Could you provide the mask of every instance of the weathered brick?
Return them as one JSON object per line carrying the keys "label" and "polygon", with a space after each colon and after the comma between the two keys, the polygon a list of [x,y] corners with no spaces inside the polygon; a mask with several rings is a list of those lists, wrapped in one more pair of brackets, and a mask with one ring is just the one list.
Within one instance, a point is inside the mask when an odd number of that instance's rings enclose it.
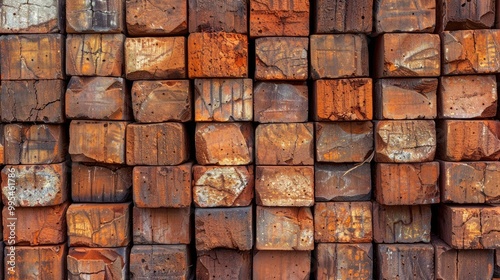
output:
{"label": "weathered brick", "polygon": [[74,203],[68,209],[66,216],[66,221],[68,226],[67,231],[70,247],[121,247],[126,246],[131,242],[130,219],[130,203],[102,204],[78,204]]}
{"label": "weathered brick", "polygon": [[399,78],[397,79],[381,79],[376,82],[374,88],[374,101],[375,115],[377,119],[435,119],[437,115],[437,98],[438,78]]}
{"label": "weathered brick", "polygon": [[256,204],[264,206],[312,206],[314,203],[314,166],[256,166],[255,190]]}
{"label": "weathered brick", "polygon": [[371,78],[354,78],[352,79],[320,80],[315,81],[313,90],[314,102],[314,119],[317,121],[340,121],[363,120],[371,120],[373,117],[373,101],[372,94],[373,90]]}
{"label": "weathered brick", "polygon": [[155,0],[151,1],[147,0],[125,0],[126,10],[126,21],[127,33],[134,36],[168,35],[186,34],[188,30],[188,5],[187,1],[163,0]]}
{"label": "weathered brick", "polygon": [[27,207],[52,206],[64,203],[68,197],[69,168],[67,167],[67,163],[59,163],[61,164],[39,165],[7,165],[3,168],[1,173],[2,185],[2,197],[3,205],[11,205],[17,207]]}
{"label": "weathered brick", "polygon": [[315,201],[358,201],[369,200],[371,197],[371,171],[370,164],[363,164],[359,166],[352,164],[323,164],[319,163],[315,165]]}
{"label": "weathered brick", "polygon": [[221,122],[244,121],[252,121],[253,117],[253,100],[252,79],[196,79],[194,82],[194,93],[195,121],[210,121]]}
{"label": "weathered brick", "polygon": [[404,120],[392,121],[388,120],[386,121],[377,121],[375,124],[375,160],[378,162],[406,163],[432,161],[435,158],[437,137],[435,124],[433,120]]}
{"label": "weathered brick", "polygon": [[309,36],[309,27],[310,3],[306,0],[289,0],[280,2],[276,2],[272,0],[250,0],[250,36],[254,37],[267,36]]}
{"label": "weathered brick", "polygon": [[407,163],[402,164],[380,163],[376,164],[376,174],[375,197],[378,202],[385,205],[413,205],[432,204],[440,202],[440,192],[438,183],[440,171],[438,162],[427,162],[423,163]]}
{"label": "weathered brick", "polygon": [[186,126],[181,123],[176,123],[170,122],[168,123],[142,124],[131,124],[127,125],[126,142],[126,159],[128,165],[175,165],[180,164],[188,160],[189,156],[188,138]]}
{"label": "weathered brick", "polygon": [[196,249],[200,251],[205,250],[209,250],[217,248],[223,248],[243,250],[251,250],[253,243],[252,206],[246,207],[224,208],[195,208],[195,229]]}
{"label": "weathered brick", "polygon": [[173,79],[186,78],[186,60],[185,55],[186,41],[185,37],[143,37],[141,38],[127,38],[125,41],[125,70],[126,78],[130,80],[163,79]]}
{"label": "weathered brick", "polygon": [[430,244],[377,244],[375,248],[377,262],[376,277],[379,279],[398,279],[402,278],[415,279],[434,279],[434,247]]}
{"label": "weathered brick", "polygon": [[246,35],[231,33],[218,32],[214,33],[191,33],[188,38],[188,70],[189,78],[243,78],[248,76],[248,40]]}
{"label": "weathered brick", "polygon": [[315,253],[317,261],[315,265],[316,273],[316,279],[320,280],[327,279],[373,279],[373,245],[370,243],[344,244],[332,243],[318,243]]}
{"label": "weathered brick", "polygon": [[81,77],[73,76],[68,84],[65,96],[65,107],[66,117],[70,119],[83,119],[106,120],[127,120],[131,119],[130,105],[130,101],[126,85],[124,79],[111,77]]}
{"label": "weathered brick", "polygon": [[109,76],[118,77],[122,76],[122,71],[124,60],[124,45],[125,36],[121,34],[69,34],[66,40],[66,70],[68,75],[81,76]]}
{"label": "weathered brick", "polygon": [[311,57],[311,79],[332,78],[355,77],[362,77],[369,76],[369,61],[367,37],[361,34],[333,34],[329,35],[311,35],[310,43]]}
{"label": "weathered brick", "polygon": [[114,280],[127,279],[128,274],[129,256],[129,250],[127,247],[115,248],[91,248],[77,247],[75,248],[70,248],[67,257],[68,280],[89,279],[94,279],[96,278]]}
{"label": "weathered brick", "polygon": [[192,227],[191,220],[192,209],[190,207],[182,208],[142,208],[134,207],[132,220],[133,222],[133,241],[135,245],[140,244],[189,244],[191,240]]}
{"label": "weathered brick", "polygon": [[441,170],[440,184],[441,190],[441,201],[448,203],[500,203],[500,162],[445,162],[440,162]]}
{"label": "weathered brick", "polygon": [[126,122],[110,121],[86,121],[74,120],[70,122],[69,130],[70,140],[69,147],[69,151],[72,161],[79,162],[97,162],[115,164],[125,164],[125,140]]}
{"label": "weathered brick", "polygon": [[264,38],[259,38],[255,40],[255,80],[306,80],[308,77],[308,59],[309,39],[306,37],[268,37]]}
{"label": "weathered brick", "polygon": [[433,32],[436,24],[436,0],[381,0],[374,2],[374,28],[376,33],[391,32]]}
{"label": "weathered brick", "polygon": [[63,18],[63,7],[64,1],[58,0],[52,0],[37,2],[26,0],[10,0],[12,1],[7,1],[0,6],[0,15],[2,19],[0,23],[0,33],[58,33],[63,30],[64,19]]}
{"label": "weathered brick", "polygon": [[313,216],[310,208],[302,207],[265,207],[257,206],[256,211],[256,250],[314,250],[314,235]]}
{"label": "weathered brick", "polygon": [[125,9],[125,1],[121,0],[103,0],[99,1],[79,0],[72,0],[66,2],[66,33],[118,33],[124,31],[125,23],[124,11]]}
{"label": "weathered brick", "polygon": [[373,150],[373,124],[369,121],[363,122],[319,122],[315,124],[316,140],[316,160],[319,162],[334,162],[338,163],[345,162],[362,162],[370,156]]}
{"label": "weathered brick", "polygon": [[[21,279],[65,279],[66,275],[66,264],[67,244],[60,244],[62,245],[42,246],[6,246],[4,249],[4,279],[20,280]],[[9,257],[8,253],[16,255],[13,257]],[[10,267],[14,270],[9,270]]]}
{"label": "weathered brick", "polygon": [[440,141],[438,144],[438,154],[440,159],[449,161],[480,160],[496,160],[500,159],[500,121],[490,120],[479,120],[475,121],[457,120],[445,120],[438,123],[438,130],[440,133]]}
{"label": "weathered brick", "polygon": [[315,230],[314,234],[316,242],[360,243],[372,241],[372,203],[368,201],[366,202],[317,202],[314,207],[314,224]]}
{"label": "weathered brick", "polygon": [[304,83],[263,82],[256,82],[254,89],[254,102],[253,106],[254,112],[254,121],[262,123],[298,122],[306,122],[308,119],[308,86]]}
{"label": "weathered brick", "polygon": [[253,258],[253,279],[257,280],[274,279],[309,279],[311,272],[311,251],[255,251]]}
{"label": "weathered brick", "polygon": [[480,76],[476,75],[469,75],[465,76],[457,76],[441,77],[438,95],[440,101],[439,105],[438,112],[440,118],[457,118],[462,119],[495,117],[497,113],[497,101],[498,101],[496,77],[493,75]]}
{"label": "weathered brick", "polygon": [[65,160],[67,149],[67,138],[63,126],[51,124],[8,124],[4,126],[5,148],[5,163],[10,164],[44,164],[59,163]]}
{"label": "weathered brick", "polygon": [[251,204],[254,194],[254,166],[207,166],[195,165],[192,170],[193,172],[193,186],[192,190],[194,202],[197,207],[224,207],[247,206]]}
{"label": "weathered brick", "polygon": [[443,58],[442,63],[442,69],[443,75],[473,74],[496,73],[500,71],[500,30],[484,30],[470,30],[446,31],[441,34]]}
{"label": "weathered brick", "polygon": [[215,1],[211,0],[191,0],[189,3],[189,33],[200,32],[229,32],[246,34],[248,31],[247,11],[248,1],[242,0],[233,1],[223,0],[219,0]]}
{"label": "weathered brick", "polygon": [[[387,33],[378,37],[375,53],[376,58],[374,62],[375,70],[375,75],[378,78],[393,77],[438,77],[441,73],[441,54],[440,37],[436,34],[423,34],[401,33],[395,33],[391,34]],[[405,0],[400,2],[409,2]]]}
{"label": "weathered brick", "polygon": [[251,123],[197,123],[195,132],[196,159],[199,164],[204,165],[247,165],[253,162],[254,131]]}
{"label": "weathered brick", "polygon": [[130,255],[130,279],[161,279],[184,280],[191,279],[192,267],[189,247],[186,245],[134,245],[131,250]]}
{"label": "weathered brick", "polygon": [[59,79],[65,79],[65,74],[63,65],[64,43],[63,44],[64,37],[60,34],[28,34],[24,35],[11,35],[3,36],[0,40],[0,52],[2,56],[0,63],[1,71],[3,80],[28,80]]}
{"label": "weathered brick", "polygon": [[169,207],[174,208],[189,207],[191,204],[191,171],[192,163],[186,163],[176,166],[135,166],[133,172],[133,198],[135,206],[140,207],[149,208]]}
{"label": "weathered brick", "polygon": [[474,0],[462,2],[458,1],[437,0],[436,2],[437,10],[437,31],[441,32],[444,30],[454,30],[477,29],[486,29],[494,27],[495,19],[495,1],[489,0]]}
{"label": "weathered brick", "polygon": [[314,24],[316,33],[372,33],[373,9],[373,1],[361,0],[344,1],[340,0],[331,1],[325,0],[316,0]]}
{"label": "weathered brick", "polygon": [[1,100],[1,113],[2,121],[7,122],[33,122],[56,123],[63,123],[65,119],[64,116],[64,100],[65,82],[62,80],[28,80],[26,81],[2,81],[0,98]]}
{"label": "weathered brick", "polygon": [[256,128],[255,135],[255,156],[257,165],[312,165],[314,162],[314,130],[313,123],[282,123],[278,124],[261,124]]}
{"label": "weathered brick", "polygon": [[[3,225],[3,238],[5,243],[11,245],[27,245],[31,246],[44,245],[53,245],[62,243],[66,241],[66,224],[65,217],[69,202],[55,206],[37,207],[16,207],[13,211],[7,206],[3,207],[2,215]],[[9,239],[13,232],[15,235],[15,239]]]}
{"label": "weathered brick", "polygon": [[214,249],[214,250],[198,252],[197,254],[196,279],[201,280],[226,279],[251,279],[252,269],[252,258],[251,251],[241,251],[222,249]]}

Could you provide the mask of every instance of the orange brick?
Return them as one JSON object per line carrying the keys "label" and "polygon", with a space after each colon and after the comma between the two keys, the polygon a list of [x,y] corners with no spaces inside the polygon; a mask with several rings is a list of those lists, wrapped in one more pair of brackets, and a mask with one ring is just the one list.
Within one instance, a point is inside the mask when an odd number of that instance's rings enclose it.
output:
{"label": "orange brick", "polygon": [[170,279],[187,280],[192,279],[192,267],[189,247],[186,245],[134,245],[131,250],[130,255],[130,275],[139,279]]}
{"label": "orange brick", "polygon": [[304,83],[263,82],[256,82],[254,89],[254,121],[262,123],[300,122],[306,122],[308,119],[308,86]]}
{"label": "orange brick", "polygon": [[66,33],[118,33],[124,31],[125,25],[125,1],[119,0],[110,0],[95,2],[90,2],[86,0],[74,0],[66,2]]}
{"label": "orange brick", "polygon": [[314,23],[316,33],[372,33],[373,9],[373,1],[362,0],[340,1],[316,0]]}
{"label": "orange brick", "polygon": [[166,0],[155,0],[151,1],[139,0],[125,0],[126,10],[126,20],[127,34],[135,36],[168,35],[186,34],[188,30],[188,5],[187,1]]}
{"label": "orange brick", "polygon": [[188,244],[191,242],[192,226],[192,210],[190,207],[182,208],[142,208],[134,207],[132,220],[133,224],[133,241],[135,245],[142,244]]}
{"label": "orange brick", "polygon": [[306,0],[289,0],[281,2],[276,2],[272,0],[265,0],[261,1],[255,0],[250,0],[250,36],[254,37],[267,36],[309,36],[309,27],[310,3]]}
{"label": "orange brick", "polygon": [[[6,246],[4,249],[4,279],[20,280],[23,279],[65,279],[66,275],[66,257],[68,249],[66,244],[59,244],[61,245],[41,246],[34,247],[30,246]],[[8,254],[16,254],[12,258]],[[14,271],[13,273],[9,271]]]}
{"label": "orange brick", "polygon": [[74,248],[70,248],[67,257],[68,279],[76,279],[83,278],[92,279],[93,277],[98,278],[114,280],[122,279],[126,279],[128,275],[129,255],[129,250],[127,247],[115,248],[89,248],[78,247]]}
{"label": "orange brick", "polygon": [[373,279],[373,245],[369,243],[345,244],[333,243],[319,243],[315,251],[317,263],[315,264],[316,274],[316,279],[320,280],[327,279]]}
{"label": "orange brick", "polygon": [[308,77],[308,59],[309,39],[306,37],[268,37],[264,38],[259,38],[255,40],[255,80],[306,80]]}
{"label": "orange brick", "polygon": [[208,251],[197,252],[196,279],[201,280],[226,279],[251,279],[252,267],[252,256],[251,251],[241,251],[222,249],[216,249]]}
{"label": "orange brick", "polygon": [[376,33],[391,32],[427,32],[431,33],[434,31],[436,23],[436,0],[382,0],[374,2],[374,28]]}
{"label": "orange brick", "polygon": [[311,251],[255,251],[253,258],[253,279],[257,280],[274,279],[310,279],[311,269]]}
{"label": "orange brick", "polygon": [[412,279],[434,279],[434,247],[430,244],[377,244],[375,248],[375,258],[377,261],[377,267],[375,270],[375,275],[376,279],[396,279],[402,276],[406,276]]}

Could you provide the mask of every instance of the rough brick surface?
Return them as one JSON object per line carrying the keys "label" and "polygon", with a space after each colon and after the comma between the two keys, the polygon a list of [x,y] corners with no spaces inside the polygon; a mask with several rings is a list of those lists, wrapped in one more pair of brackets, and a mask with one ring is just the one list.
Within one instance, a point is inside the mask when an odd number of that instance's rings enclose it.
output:
{"label": "rough brick surface", "polygon": [[[64,243],[60,245],[42,246],[30,247],[32,246],[6,246],[4,249],[4,273],[5,279],[65,279],[66,275],[66,263],[67,247]],[[9,263],[10,260],[9,253],[15,253],[15,261],[14,273],[10,274],[7,269],[11,267]]]}
{"label": "rough brick surface", "polygon": [[189,33],[200,32],[229,32],[247,34],[248,30],[247,9],[248,5],[248,1],[244,0],[219,0],[215,1],[211,0],[189,0]]}
{"label": "rough brick surface", "polygon": [[488,29],[494,27],[495,19],[495,1],[487,0],[473,0],[464,2],[460,2],[441,0],[436,1],[437,9],[437,31],[450,30],[479,29]]}
{"label": "rough brick surface", "polygon": [[190,252],[187,245],[136,245],[132,247],[130,254],[130,279],[165,279],[188,280],[190,279],[192,273]]}
{"label": "rough brick surface", "polygon": [[311,251],[255,251],[253,258],[253,279],[257,280],[274,279],[309,279],[311,272]]}
{"label": "rough brick surface", "polygon": [[316,279],[320,280],[329,279],[373,279],[373,245],[369,243],[340,244],[336,243],[319,243],[317,246],[315,251],[317,263],[315,264],[316,272]]}
{"label": "rough brick surface", "polygon": [[170,0],[166,1],[162,0],[154,0],[150,1],[146,0],[125,0],[126,10],[126,21],[127,33],[134,36],[140,36],[184,34],[188,32],[188,5],[187,1],[182,1]]}
{"label": "rough brick surface", "polygon": [[117,248],[93,248],[75,247],[69,249],[67,260],[67,271],[69,280],[88,279],[92,279],[97,278],[113,280],[126,279],[128,275],[129,255],[129,249],[125,247]]}
{"label": "rough brick surface", "polygon": [[225,279],[251,279],[252,267],[252,258],[251,251],[241,251],[222,249],[215,249],[208,251],[198,252],[197,256],[196,275],[196,279],[202,280]]}
{"label": "rough brick surface", "polygon": [[15,0],[13,1],[8,1],[1,6],[0,13],[2,20],[0,24],[0,33],[57,33],[63,30],[64,19],[63,18],[63,7],[64,1],[60,0],[51,0],[39,2],[26,0]]}
{"label": "rough brick surface", "polygon": [[308,86],[304,83],[263,82],[256,82],[254,89],[254,121],[261,123],[301,122],[306,122],[308,119]]}
{"label": "rough brick surface", "polygon": [[66,3],[66,31],[69,33],[119,33],[124,31],[125,23],[125,15],[124,11],[125,5],[125,1],[121,0],[92,1],[84,0],[73,0]]}
{"label": "rough brick surface", "polygon": [[407,277],[411,279],[434,279],[434,247],[430,244],[379,244],[375,246],[375,251],[377,262],[377,272],[376,276],[379,279],[397,279],[401,277]]}
{"label": "rough brick surface", "polygon": [[372,185],[370,164],[365,164],[358,166],[355,164],[321,164],[319,163],[315,165],[315,201],[356,201],[369,200],[371,197],[371,193]]}
{"label": "rough brick surface", "polygon": [[436,24],[436,1],[432,0],[382,0],[374,2],[374,28],[376,33],[389,32],[433,32]]}
{"label": "rough brick surface", "polygon": [[362,0],[342,1],[338,1],[316,0],[314,25],[316,33],[369,33],[372,31],[373,9],[373,1]]}
{"label": "rough brick surface", "polygon": [[191,219],[192,210],[190,207],[182,208],[142,208],[134,207],[132,219],[133,223],[132,227],[133,241],[135,245],[140,244],[189,244],[191,241],[192,226]]}
{"label": "rough brick surface", "polygon": [[269,36],[309,36],[309,28],[310,2],[306,0],[288,0],[280,2],[276,2],[272,0],[250,0],[250,36],[254,37]]}
{"label": "rough brick surface", "polygon": [[306,37],[268,37],[264,38],[259,38],[255,40],[255,80],[290,80],[295,81],[308,79],[308,59],[309,39]]}

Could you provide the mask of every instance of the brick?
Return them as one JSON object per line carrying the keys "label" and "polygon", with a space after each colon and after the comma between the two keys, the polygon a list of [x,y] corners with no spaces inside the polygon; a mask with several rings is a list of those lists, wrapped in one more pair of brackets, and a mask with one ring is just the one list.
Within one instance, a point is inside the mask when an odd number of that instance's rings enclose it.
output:
{"label": "brick", "polygon": [[215,33],[191,33],[188,38],[188,72],[189,78],[243,78],[248,77],[248,39],[246,35],[233,33],[217,32]]}
{"label": "brick", "polygon": [[369,76],[369,62],[367,36],[360,34],[333,34],[329,35],[311,35],[310,39],[311,61],[311,79],[331,78],[358,77]]}
{"label": "brick", "polygon": [[[26,246],[6,246],[4,249],[4,275],[5,279],[65,279],[66,275],[66,264],[67,244],[60,244],[62,245],[44,246],[38,246],[34,247]],[[13,261],[6,255],[13,252],[16,254]]]}
{"label": "brick", "polygon": [[[3,207],[2,215],[3,225],[3,239],[5,244],[14,245],[26,245],[30,246],[45,245],[53,245],[62,243],[66,241],[66,224],[65,217],[69,204],[68,202],[57,206],[35,207],[16,207],[13,211],[7,206]],[[15,233],[15,239],[8,239],[14,233]],[[11,225],[14,221],[14,226]],[[18,259],[16,262],[20,262]]]}
{"label": "brick", "polygon": [[[494,277],[499,277],[500,275],[500,249],[495,249],[494,262]],[[495,278],[493,279],[497,279],[499,278]]]}
{"label": "brick", "polygon": [[115,248],[89,248],[78,247],[74,248],[70,248],[67,257],[68,279],[72,280],[83,279],[90,279],[97,278],[115,280],[126,279],[128,275],[129,255],[129,250],[127,247]]}
{"label": "brick", "polygon": [[119,33],[124,31],[125,20],[124,16],[125,4],[124,0],[102,0],[97,2],[85,0],[76,0],[66,2],[66,33]]}
{"label": "brick", "polygon": [[2,59],[0,63],[2,76],[2,80],[25,80],[62,79],[66,78],[63,66],[63,45],[63,35],[59,34],[28,34],[26,35],[11,35],[3,36],[0,40],[0,52],[2,55]]}
{"label": "brick", "polygon": [[378,279],[396,279],[408,277],[408,279],[434,279],[434,247],[430,244],[377,244],[375,248],[377,263],[377,275]]}
{"label": "brick", "polygon": [[319,243],[316,248],[315,255],[317,262],[315,265],[316,273],[316,279],[320,280],[325,279],[373,279],[373,247],[371,243],[346,244],[324,243]]}
{"label": "brick", "polygon": [[[441,43],[439,35],[435,34],[392,33],[394,34],[384,34],[378,37],[375,53],[376,58],[374,62],[375,74],[376,78],[395,77],[436,77],[440,75],[441,71]],[[400,2],[407,2],[406,0]]]}
{"label": "brick", "polygon": [[257,82],[254,87],[254,102],[253,106],[254,112],[254,121],[262,123],[298,122],[306,122],[308,119],[308,88],[307,84],[303,83],[265,82]]}
{"label": "brick", "polygon": [[130,257],[130,279],[165,279],[186,280],[191,279],[191,262],[189,249],[187,245],[134,245],[131,250]]}
{"label": "brick", "polygon": [[399,78],[397,79],[381,79],[376,82],[374,88],[374,101],[375,117],[378,119],[393,119],[397,120],[408,119],[435,119],[437,116],[437,100],[438,78]]}
{"label": "brick", "polygon": [[113,203],[125,202],[129,200],[131,196],[132,182],[132,167],[121,166],[117,165],[89,165],[73,162],[71,170],[71,194],[73,202],[86,202]]}
{"label": "brick", "polygon": [[440,85],[438,93],[438,97],[440,101],[438,112],[440,118],[456,118],[463,119],[496,117],[497,111],[497,101],[498,101],[496,77],[493,75],[480,76],[472,75],[466,76],[457,76],[441,77]]}
{"label": "brick", "polygon": [[0,33],[58,33],[63,30],[63,1],[59,0],[51,0],[43,2],[31,2],[28,0],[12,0],[5,3],[0,7],[0,15],[3,20],[0,24]]}
{"label": "brick", "polygon": [[424,162],[433,160],[436,152],[436,128],[433,120],[404,120],[392,121],[388,120],[386,121],[379,121],[375,123],[375,159],[377,162],[398,163]]}
{"label": "brick", "polygon": [[132,108],[136,122],[145,123],[162,122],[169,121],[186,122],[192,120],[192,106],[191,87],[188,80],[164,80],[160,81],[134,81],[131,91]]}
{"label": "brick", "polygon": [[338,163],[345,162],[362,162],[369,157],[373,150],[373,124],[368,121],[363,122],[318,122],[315,127],[316,131],[316,160],[319,162],[334,162]]}
{"label": "brick", "polygon": [[373,1],[360,0],[348,1],[343,1],[337,0],[333,1],[321,0],[316,0],[314,25],[316,33],[372,33],[373,8]]}
{"label": "brick", "polygon": [[373,238],[376,243],[415,243],[422,242],[426,243],[430,242],[431,224],[431,205],[392,205],[390,206],[384,205],[374,202],[373,207]]}
{"label": "brick", "polygon": [[463,120],[443,120],[438,125],[438,130],[442,134],[438,149],[438,154],[440,159],[449,161],[480,160],[500,160],[500,121],[490,120],[465,121]]}
{"label": "brick", "polygon": [[376,33],[395,32],[427,32],[431,33],[434,31],[436,23],[436,0],[382,0],[374,2],[374,28]]}
{"label": "brick", "polygon": [[191,171],[192,163],[185,163],[177,166],[135,166],[133,172],[133,198],[135,206],[139,207],[150,208],[169,207],[174,208],[189,207],[191,204]]}
{"label": "brick", "polygon": [[272,279],[309,279],[311,272],[311,251],[255,251],[253,258],[253,279],[257,280]]}
{"label": "brick", "polygon": [[10,164],[47,164],[64,162],[67,150],[67,138],[64,129],[61,125],[47,124],[35,124],[31,125],[27,124],[8,124],[4,126],[5,146],[5,163]]}
{"label": "brick", "polygon": [[310,5],[309,1],[303,0],[289,0],[281,2],[275,2],[271,0],[257,1],[259,0],[250,0],[250,37],[273,36],[309,36],[309,25]]}
{"label": "brick", "polygon": [[371,120],[373,117],[373,101],[372,94],[373,90],[372,79],[368,78],[354,78],[352,79],[318,80],[314,82],[313,93],[314,99],[313,109],[314,107],[314,120],[319,121],[334,121]]}
{"label": "brick", "polygon": [[500,162],[445,162],[440,162],[441,172],[440,186],[441,188],[441,201],[448,203],[500,203]]}
{"label": "brick", "polygon": [[500,237],[497,232],[500,230],[500,222],[499,218],[500,212],[500,206],[484,205],[471,205],[467,206],[442,204],[439,210],[438,220],[438,227],[441,239],[455,249],[493,249],[498,248],[500,241]]}
{"label": "brick", "polygon": [[378,202],[385,205],[411,205],[434,204],[440,202],[440,193],[438,181],[439,181],[440,170],[438,162],[426,162],[424,163],[405,163],[401,164],[379,163],[376,166],[376,174],[375,197]]}
{"label": "brick", "polygon": [[198,252],[196,270],[196,279],[202,280],[217,279],[251,279],[252,267],[252,258],[251,251],[241,251],[222,249],[216,249],[208,251]]}
{"label": "brick", "polygon": [[109,76],[118,77],[122,76],[122,70],[124,62],[124,49],[123,45],[126,37],[122,34],[68,34],[66,41],[66,70],[68,75],[83,76]]}
{"label": "brick", "polygon": [[24,81],[3,81],[1,84],[1,111],[2,121],[7,122],[33,122],[56,123],[63,123],[65,119],[64,112],[64,100],[65,82],[62,80],[28,80]]}
{"label": "brick", "polygon": [[253,117],[253,91],[251,79],[196,79],[194,82],[195,121],[212,121],[219,122],[242,121],[252,121]]}
{"label": "brick", "polygon": [[86,121],[74,120],[70,122],[69,130],[70,140],[69,147],[69,151],[72,161],[79,162],[97,162],[115,164],[125,164],[125,136],[126,122],[110,121]]}
{"label": "brick", "polygon": [[370,200],[371,196],[371,171],[370,164],[364,164],[357,166],[354,164],[323,164],[319,163],[315,165],[315,201],[357,201]]}
{"label": "brick", "polygon": [[500,63],[498,62],[500,58],[500,30],[460,30],[458,31],[445,31],[441,34],[443,58],[442,63],[443,75],[474,74],[496,73],[500,71]]}
{"label": "brick", "polygon": [[256,204],[264,206],[312,206],[314,203],[314,166],[257,166],[255,179],[256,183],[255,188]]}
{"label": "brick", "polygon": [[192,231],[191,218],[192,209],[190,207],[182,208],[142,208],[134,207],[132,220],[133,222],[133,241],[135,245],[140,244],[189,244],[191,241],[191,235]]}
{"label": "brick", "polygon": [[141,38],[127,38],[125,41],[125,70],[126,78],[130,80],[163,79],[177,79],[186,78],[186,61],[185,57],[186,39],[183,37],[143,37]]}
{"label": "brick", "polygon": [[68,197],[68,193],[69,169],[66,163],[42,165],[8,165],[3,168],[1,173],[2,181],[2,201],[4,205],[11,205],[17,207],[27,207],[52,206],[64,203]]}
{"label": "brick", "polygon": [[306,80],[308,77],[308,59],[309,39],[306,37],[268,37],[264,38],[259,38],[255,40],[255,80],[290,80],[295,81]]}
{"label": "brick", "polygon": [[195,208],[195,229],[196,249],[200,251],[218,248],[223,248],[243,250],[251,250],[253,245],[252,206],[247,207],[225,208]]}
{"label": "brick", "polygon": [[130,165],[175,165],[180,164],[189,159],[189,151],[186,126],[180,123],[172,123],[138,124],[131,124],[127,125],[126,142],[127,164]]}
{"label": "brick", "polygon": [[437,31],[441,32],[444,30],[454,30],[477,29],[488,29],[494,27],[495,19],[495,1],[487,0],[474,0],[461,3],[462,2],[439,0],[436,3],[438,15],[437,20]]}
{"label": "brick", "polygon": [[357,243],[372,242],[372,203],[368,201],[366,202],[317,202],[314,207],[314,212],[315,242]]}
{"label": "brick", "polygon": [[68,208],[66,219],[68,227],[67,232],[69,240],[70,247],[123,247],[128,245],[131,241],[130,220],[130,203],[102,204],[80,204],[74,203]]}
{"label": "brick", "polygon": [[224,207],[247,206],[251,204],[254,194],[254,166],[207,166],[195,165],[192,170],[193,172],[193,186],[192,190],[194,203],[198,207]]}
{"label": "brick", "polygon": [[494,250],[458,250],[454,249],[438,238],[432,238],[432,243],[435,253],[435,269],[436,279],[450,280],[467,279],[491,279],[493,276]]}
{"label": "brick", "polygon": [[196,161],[202,165],[247,165],[253,163],[253,152],[254,132],[251,123],[197,123],[195,131]]}
{"label": "brick", "polygon": [[124,79],[112,77],[81,77],[73,76],[68,84],[65,96],[65,107],[66,117],[70,119],[83,119],[106,120],[130,120],[132,115],[130,111],[130,99]]}
{"label": "brick", "polygon": [[314,246],[313,231],[314,233],[313,220],[313,216],[310,208],[304,207],[265,207],[257,206],[256,211],[256,250],[313,250]]}
{"label": "brick", "polygon": [[223,0],[212,1],[210,0],[193,0],[189,2],[189,33],[202,32],[227,32],[247,34],[248,30],[247,9],[248,1],[242,0],[233,1]]}
{"label": "brick", "polygon": [[256,164],[261,165],[312,165],[314,162],[314,130],[313,123],[280,123],[278,124],[261,124],[257,126],[255,133],[255,142]]}
{"label": "brick", "polygon": [[0,164],[4,164],[6,163],[5,156],[5,134],[6,136],[5,130],[5,126],[2,124],[0,124]]}
{"label": "brick", "polygon": [[157,0],[150,1],[142,0],[125,0],[126,10],[126,20],[127,34],[135,36],[166,35],[175,35],[188,33],[188,5],[187,1],[181,1],[167,0],[169,1]]}

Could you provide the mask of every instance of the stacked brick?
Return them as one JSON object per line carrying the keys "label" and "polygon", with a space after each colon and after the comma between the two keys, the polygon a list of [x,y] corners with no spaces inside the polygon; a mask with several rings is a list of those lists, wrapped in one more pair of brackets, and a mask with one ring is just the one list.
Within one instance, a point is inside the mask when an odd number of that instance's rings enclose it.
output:
{"label": "stacked brick", "polygon": [[[66,229],[65,216],[68,205],[68,167],[66,162],[67,148],[66,132],[62,124],[65,120],[63,108],[63,97],[65,86],[64,55],[64,36],[60,34],[63,30],[62,1],[52,0],[45,5],[23,1],[12,1],[10,5],[1,5],[0,10],[0,33],[6,34],[0,38],[1,68],[1,120],[9,124],[1,124],[1,159],[0,164],[4,165],[1,173],[2,185],[2,200],[3,242],[1,247],[3,254],[5,279],[24,279],[34,275],[40,275],[46,278],[61,278],[65,275],[66,241]],[[39,17],[32,17],[29,13],[37,13]]]}

